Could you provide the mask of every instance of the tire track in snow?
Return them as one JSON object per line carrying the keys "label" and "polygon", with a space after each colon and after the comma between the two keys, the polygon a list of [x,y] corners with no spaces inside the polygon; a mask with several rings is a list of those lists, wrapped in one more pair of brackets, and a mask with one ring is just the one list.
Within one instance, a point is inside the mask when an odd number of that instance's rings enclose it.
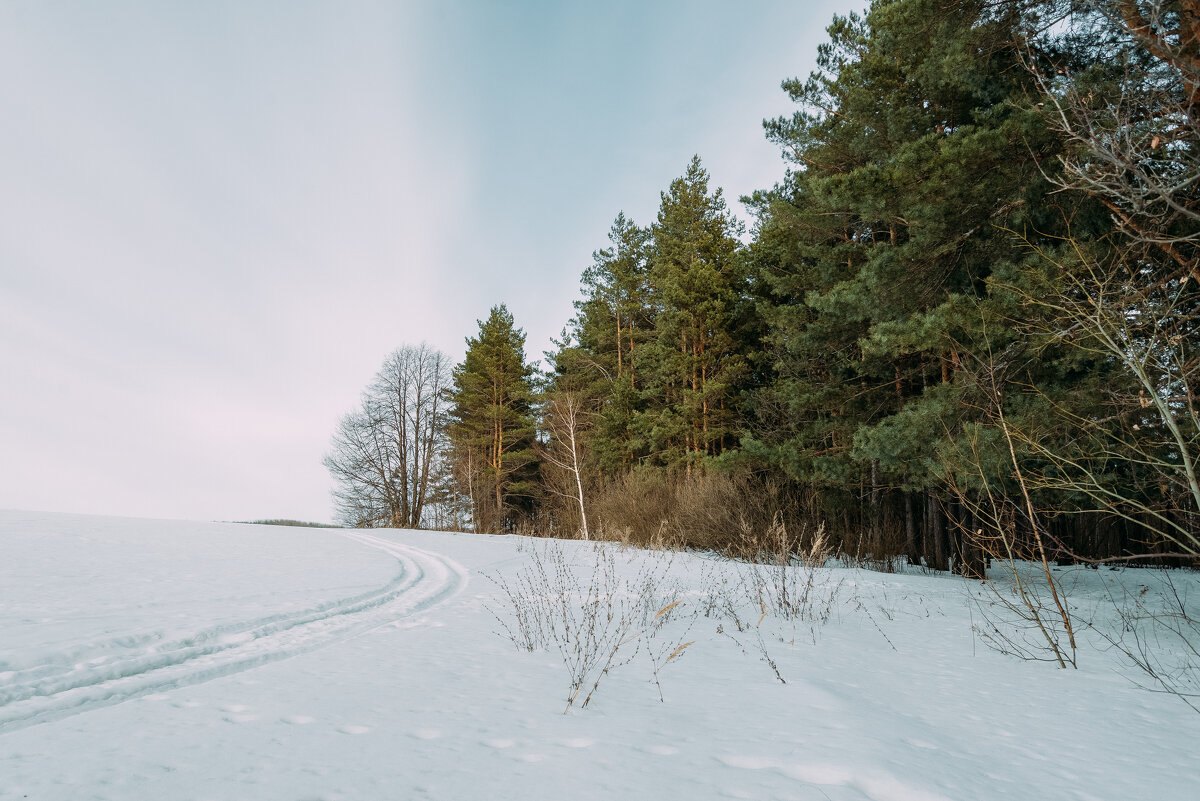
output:
{"label": "tire track in snow", "polygon": [[401,561],[401,571],[387,585],[350,598],[336,599],[302,610],[279,613],[245,621],[233,621],[209,627],[183,637],[160,631],[121,635],[107,640],[97,640],[79,644],[67,651],[42,656],[41,661],[28,667],[18,667],[3,671],[10,682],[0,688],[0,706],[40,693],[35,689],[40,684],[66,689],[70,674],[77,672],[85,676],[81,683],[94,683],[96,677],[117,664],[107,662],[114,655],[129,654],[139,648],[146,654],[161,652],[180,652],[189,647],[236,637],[269,626],[277,625],[281,629],[310,620],[328,613],[370,603],[391,592],[401,590],[412,582],[410,567]]}
{"label": "tire track in snow", "polygon": [[[361,532],[342,532],[346,537],[395,557],[402,569],[392,581],[377,590],[303,610],[211,627],[185,637],[168,640],[158,633],[88,644],[65,655],[57,655],[46,663],[10,673],[0,686],[0,734],[158,692],[183,687],[223,677],[321,648],[428,609],[452,597],[465,585],[467,572],[455,562],[436,553]],[[113,659],[82,660],[88,653],[139,650]]]}

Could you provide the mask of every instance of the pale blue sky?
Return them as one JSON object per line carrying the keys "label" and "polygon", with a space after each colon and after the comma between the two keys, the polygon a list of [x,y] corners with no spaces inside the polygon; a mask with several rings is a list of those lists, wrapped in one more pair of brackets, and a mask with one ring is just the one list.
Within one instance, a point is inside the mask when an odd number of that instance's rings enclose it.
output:
{"label": "pale blue sky", "polygon": [[540,356],[571,315],[580,273],[621,209],[640,223],[652,221],[661,192],[697,152],[740,215],[736,197],[773,184],[784,172],[779,152],[762,137],[761,120],[793,110],[778,83],[809,71],[832,14],[862,7],[848,2],[282,2],[63,2],[0,0],[0,507],[203,519],[330,518],[329,480],[320,462],[338,417],[350,409],[388,350],[425,340],[455,357],[491,305],[505,301],[529,336],[529,355]]}

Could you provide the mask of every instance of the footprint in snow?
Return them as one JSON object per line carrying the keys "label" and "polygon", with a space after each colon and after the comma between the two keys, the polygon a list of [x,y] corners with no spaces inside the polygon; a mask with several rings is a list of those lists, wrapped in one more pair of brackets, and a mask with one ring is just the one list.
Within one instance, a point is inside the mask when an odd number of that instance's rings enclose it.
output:
{"label": "footprint in snow", "polygon": [[435,729],[419,729],[412,734],[418,739],[427,740],[437,739],[441,737],[441,732]]}
{"label": "footprint in snow", "polygon": [[369,733],[372,729],[370,727],[359,725],[344,725],[339,728],[338,731],[345,734],[358,735]]}
{"label": "footprint in snow", "polygon": [[679,749],[673,746],[657,745],[653,745],[646,748],[645,750],[649,753],[662,756],[671,756],[679,753]]}
{"label": "footprint in snow", "polygon": [[931,743],[925,741],[914,739],[905,739],[904,742],[916,748],[931,750],[936,750],[937,746]]}
{"label": "footprint in snow", "polygon": [[493,739],[489,740],[484,740],[482,744],[497,749],[506,749],[515,745],[515,741],[510,739]]}
{"label": "footprint in snow", "polygon": [[596,740],[585,738],[574,738],[561,741],[563,746],[571,748],[586,748],[595,744]]}

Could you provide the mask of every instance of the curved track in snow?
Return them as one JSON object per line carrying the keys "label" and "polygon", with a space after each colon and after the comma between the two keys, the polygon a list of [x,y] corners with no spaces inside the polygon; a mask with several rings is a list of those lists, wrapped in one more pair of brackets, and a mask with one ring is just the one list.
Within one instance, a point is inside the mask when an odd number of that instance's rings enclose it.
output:
{"label": "curved track in snow", "polygon": [[466,583],[466,571],[455,562],[441,555],[363,532],[344,532],[344,536],[396,558],[401,570],[387,585],[367,593],[325,603],[308,609],[211,627],[183,637],[168,639],[153,633],[87,644],[34,666],[11,672],[0,683],[0,734],[118,703],[152,693],[201,683],[321,648],[431,608],[455,595]]}

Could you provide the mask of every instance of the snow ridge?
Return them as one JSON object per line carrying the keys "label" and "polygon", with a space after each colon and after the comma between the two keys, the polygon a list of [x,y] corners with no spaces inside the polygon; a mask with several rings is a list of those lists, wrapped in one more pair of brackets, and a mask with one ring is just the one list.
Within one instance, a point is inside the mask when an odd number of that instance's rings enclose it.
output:
{"label": "snow ridge", "polygon": [[99,641],[63,654],[44,656],[38,664],[0,674],[0,734],[165,690],[192,685],[321,648],[431,608],[455,595],[466,584],[467,572],[455,562],[438,554],[365,533],[346,531],[344,536],[396,558],[401,570],[391,581],[376,590],[295,612],[278,614],[209,628],[169,641],[161,632]]}

